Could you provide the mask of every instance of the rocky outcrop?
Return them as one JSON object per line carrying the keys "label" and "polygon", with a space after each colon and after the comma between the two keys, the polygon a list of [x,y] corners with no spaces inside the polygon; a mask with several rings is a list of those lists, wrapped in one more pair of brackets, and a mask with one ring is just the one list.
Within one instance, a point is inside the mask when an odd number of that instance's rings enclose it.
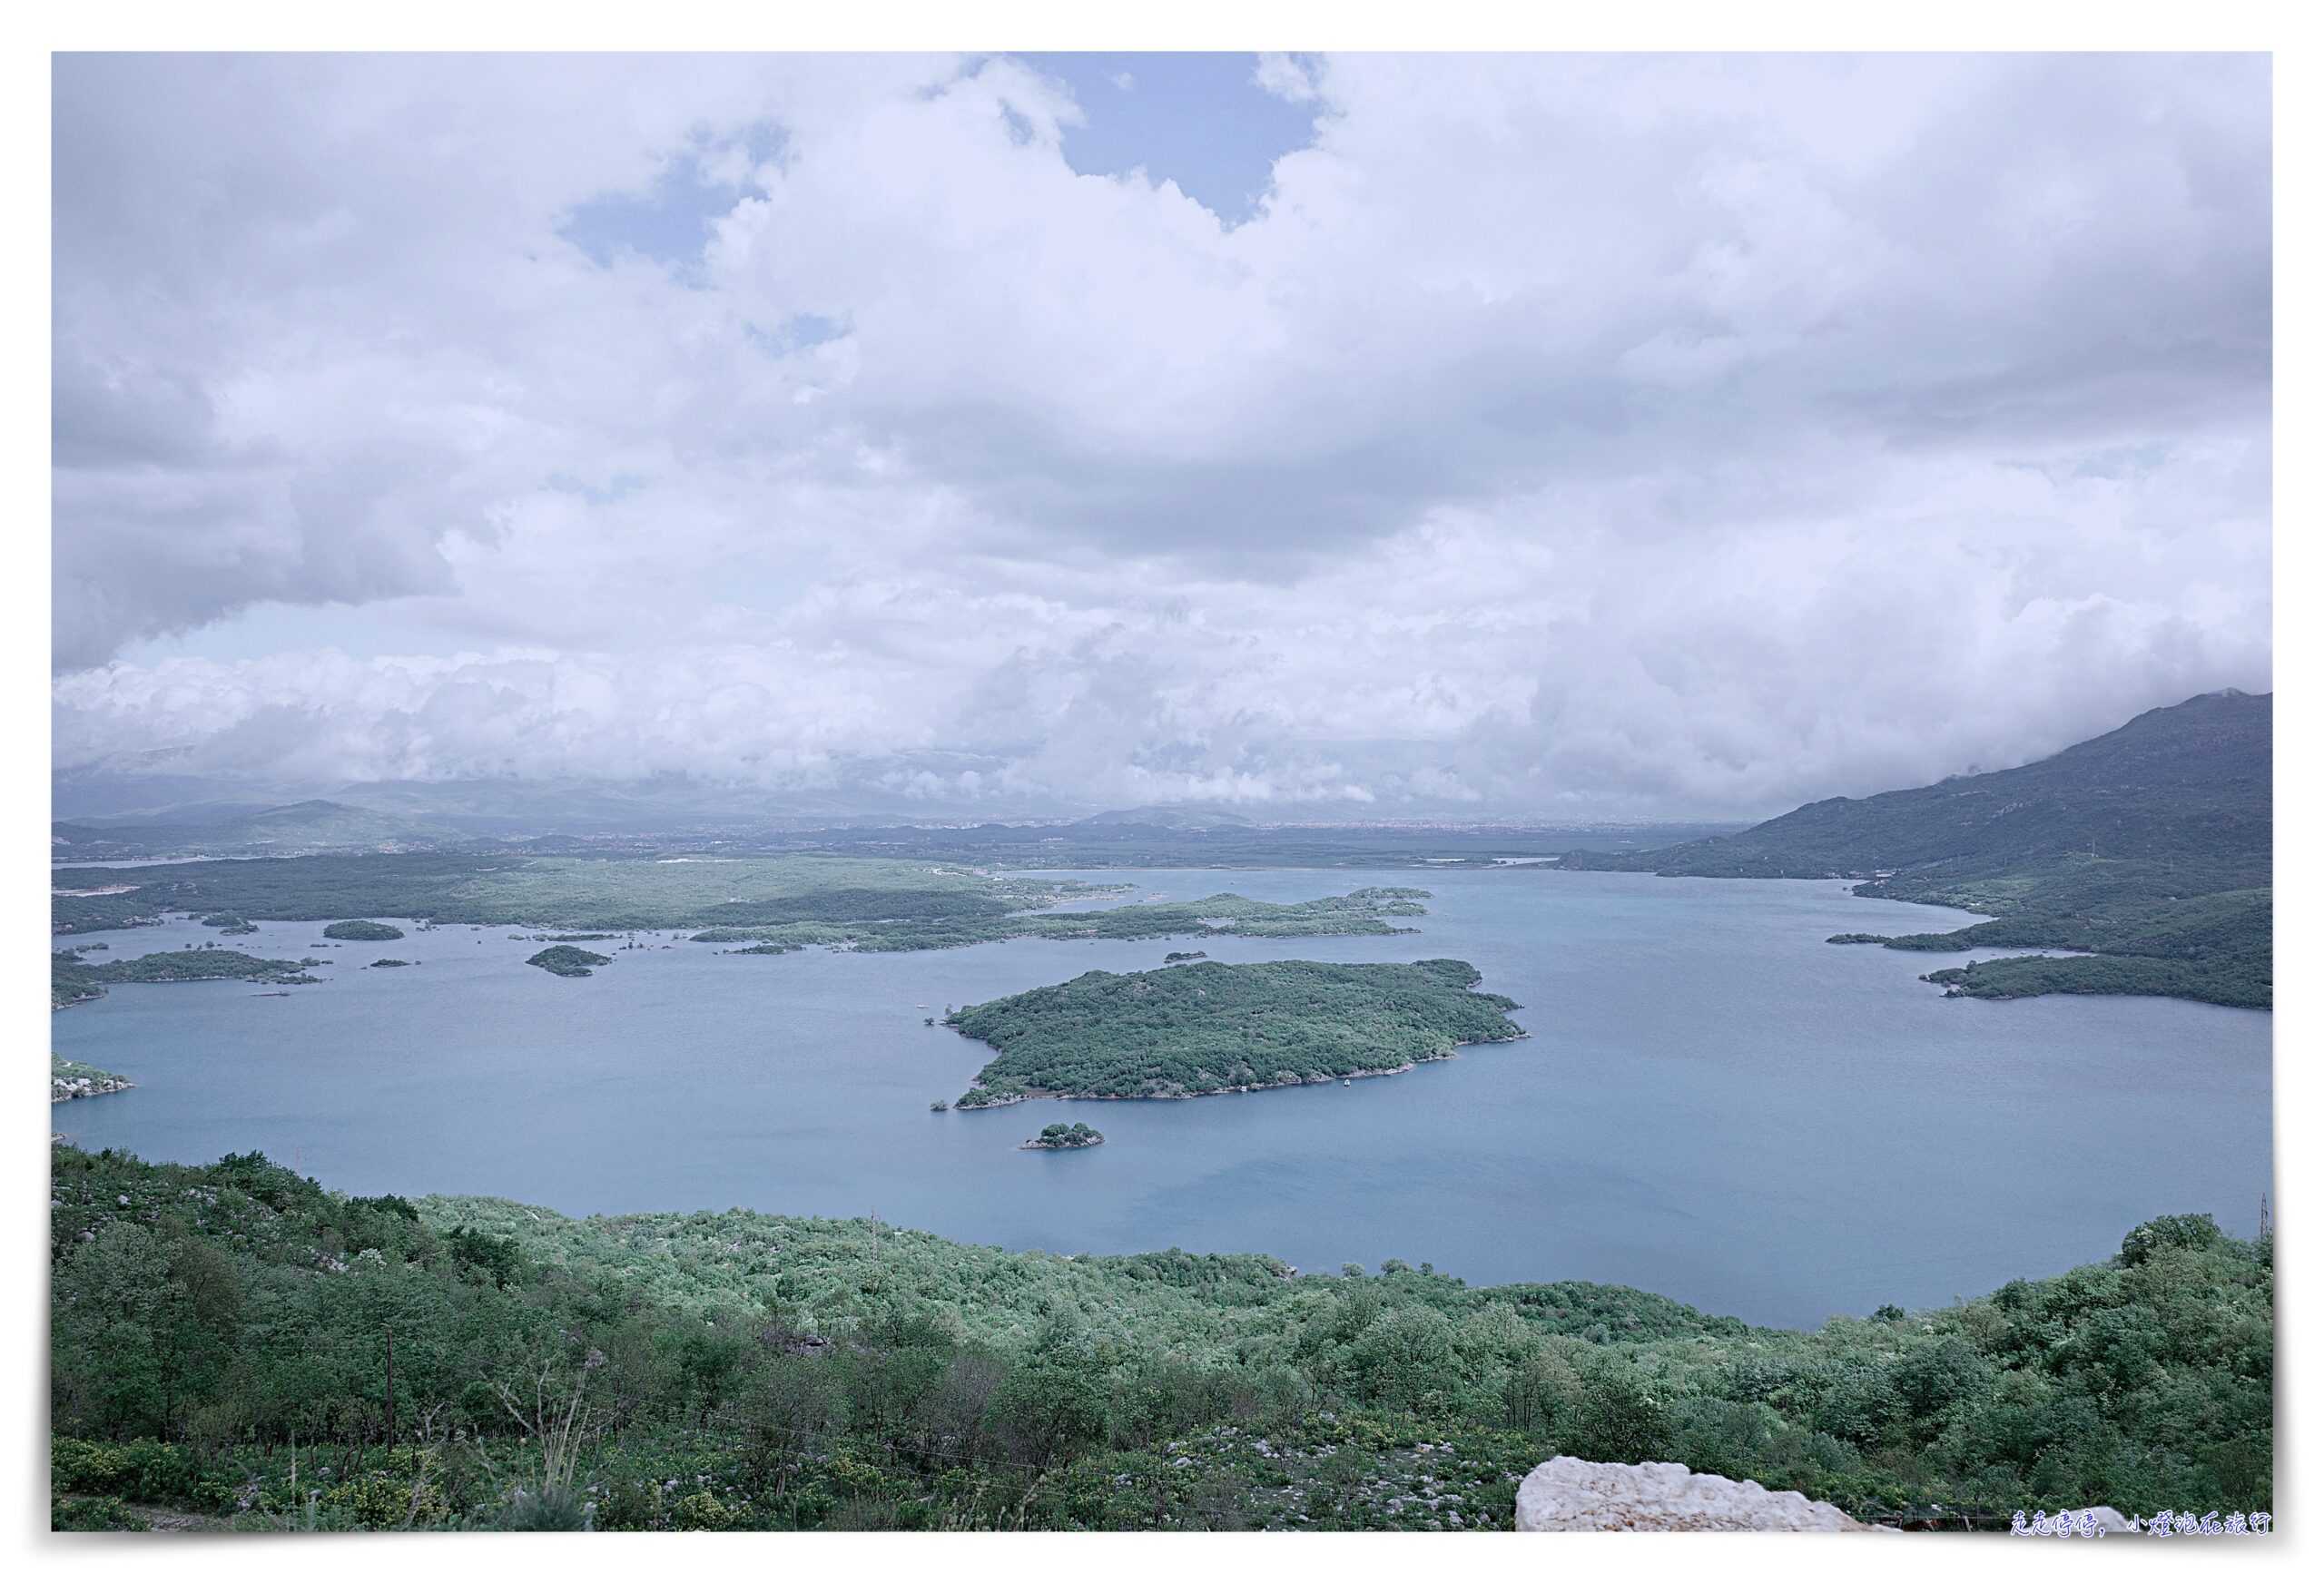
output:
{"label": "rocky outcrop", "polygon": [[1827,1503],[1811,1501],[1797,1491],[1769,1491],[1756,1482],[1693,1472],[1681,1463],[1599,1463],[1561,1456],[1536,1467],[1521,1484],[1516,1501],[1516,1526],[1520,1531],[1792,1531],[1878,1532]]}

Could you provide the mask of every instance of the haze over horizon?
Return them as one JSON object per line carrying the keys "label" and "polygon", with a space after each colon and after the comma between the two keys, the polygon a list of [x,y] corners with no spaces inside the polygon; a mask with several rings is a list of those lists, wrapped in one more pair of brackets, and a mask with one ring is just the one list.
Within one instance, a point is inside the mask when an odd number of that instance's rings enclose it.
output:
{"label": "haze over horizon", "polygon": [[1167,803],[1435,816],[1741,820],[2037,758],[2199,693],[2271,688],[2271,83],[2266,56],[58,56],[54,67],[54,762],[123,776],[310,789],[373,782],[622,782],[669,776],[807,808],[1017,813]]}

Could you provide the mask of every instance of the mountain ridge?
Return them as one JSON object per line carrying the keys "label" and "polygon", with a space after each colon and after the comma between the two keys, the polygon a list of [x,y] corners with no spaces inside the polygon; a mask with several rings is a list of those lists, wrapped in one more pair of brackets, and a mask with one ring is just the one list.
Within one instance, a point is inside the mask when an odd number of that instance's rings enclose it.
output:
{"label": "mountain ridge", "polygon": [[1650,872],[1669,876],[1856,880],[1856,894],[1940,904],[1992,915],[1987,922],[1944,933],[1848,938],[1903,949],[1964,950],[1984,946],[2086,951],[2097,959],[2009,958],[1929,975],[1954,993],[2001,998],[2043,993],[2150,993],[2253,1008],[2272,1005],[2272,696],[2224,690],[2146,712],[2112,731],[2029,763],[1862,798],[1817,801],[1739,832],[1637,853],[1568,852],[1559,861],[1566,869]]}

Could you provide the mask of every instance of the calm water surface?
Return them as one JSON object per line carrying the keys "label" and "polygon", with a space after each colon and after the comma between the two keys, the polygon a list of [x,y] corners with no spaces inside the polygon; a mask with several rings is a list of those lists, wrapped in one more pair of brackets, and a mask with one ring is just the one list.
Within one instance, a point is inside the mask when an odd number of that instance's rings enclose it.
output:
{"label": "calm water surface", "polygon": [[[193,1163],[254,1147],[349,1192],[497,1194],[574,1214],[727,1207],[881,1219],[965,1241],[1062,1252],[1270,1251],[1310,1270],[1401,1257],[1485,1283],[1573,1278],[1633,1284],[1764,1323],[1812,1324],[1835,1313],[1938,1303],[2109,1254],[2132,1224],[2162,1212],[2209,1211],[2248,1235],[2270,1180],[2270,1016],[2153,998],[1945,999],[1916,975],[1966,959],[1824,945],[1828,933],[1955,928],[1965,914],[1851,897],[1837,882],[1671,880],[1524,869],[1489,872],[1165,870],[1077,876],[1180,900],[1226,890],[1285,901],[1373,884],[1424,884],[1435,893],[1418,933],[1396,938],[1203,941],[1217,960],[1466,959],[1534,1036],[1386,1078],[1173,1103],[1043,1102],[966,1116],[927,1109],[960,1093],[989,1051],[921,1018],[1090,970],[1150,968],[1188,941],[1009,942],[948,951],[746,957],[652,936],[586,980],[565,980],[523,965],[540,946],[501,929],[446,928],[320,950],[320,924],[273,925],[219,942],[262,955],[328,957],[327,982],[271,998],[242,983],[123,987],[53,1019],[56,1051],[133,1078],[135,1090],[57,1107],[54,1123],[83,1145]],[[1053,1119],[1087,1119],[1108,1134],[1105,1147],[1062,1155],[1014,1147]],[[183,922],[101,936],[118,956],[219,937]],[[418,966],[363,970],[390,954]]]}

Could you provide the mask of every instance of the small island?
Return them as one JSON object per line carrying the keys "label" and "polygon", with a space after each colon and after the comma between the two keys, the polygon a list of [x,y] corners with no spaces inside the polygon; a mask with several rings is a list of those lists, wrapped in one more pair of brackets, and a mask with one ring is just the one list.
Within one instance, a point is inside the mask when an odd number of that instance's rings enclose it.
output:
{"label": "small island", "polygon": [[369,919],[355,919],[331,923],[321,931],[327,940],[383,941],[403,939],[405,934],[399,928]]}
{"label": "small island", "polygon": [[1163,959],[1166,965],[1198,960],[1206,959],[1206,952],[1196,950],[1193,951],[1174,951],[1167,953]]}
{"label": "small island", "polygon": [[1856,945],[1859,944],[1887,945],[1891,937],[1874,933],[1848,932],[1828,936],[1826,943],[1838,945]]}
{"label": "small island", "polygon": [[399,968],[414,964],[405,959],[389,958],[377,959],[367,965],[373,968]]}
{"label": "small island", "polygon": [[202,918],[201,921],[204,927],[212,928],[225,935],[238,935],[258,932],[257,927],[240,915],[230,911],[222,911],[210,914]]}
{"label": "small island", "polygon": [[1035,1098],[1184,1098],[1405,1072],[1419,1062],[1449,1058],[1462,1044],[1501,1042],[1527,1037],[1505,1014],[1517,1004],[1504,997],[1473,990],[1480,973],[1467,962],[1436,959],[1415,963],[1199,962],[1121,975],[1095,970],[1069,981],[950,1012],[947,1025],[997,1049],[955,1108],[979,1110]]}
{"label": "small island", "polygon": [[592,976],[593,968],[611,964],[610,957],[567,945],[550,946],[527,959],[527,965],[535,966],[557,976],[574,978]]}
{"label": "small island", "polygon": [[1062,1150],[1091,1147],[1106,1142],[1104,1136],[1084,1123],[1063,1124],[1058,1123],[1045,1126],[1039,1135],[1019,1145],[1021,1150]]}

